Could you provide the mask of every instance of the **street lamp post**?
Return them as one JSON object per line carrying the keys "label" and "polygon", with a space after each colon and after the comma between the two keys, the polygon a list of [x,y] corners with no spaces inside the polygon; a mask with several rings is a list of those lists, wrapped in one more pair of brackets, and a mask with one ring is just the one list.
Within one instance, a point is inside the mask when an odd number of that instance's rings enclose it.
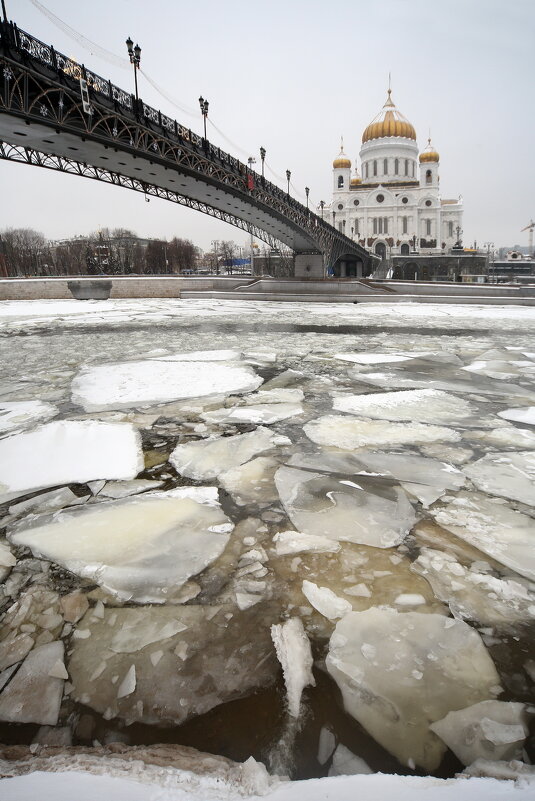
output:
{"label": "street lamp post", "polygon": [[136,43],[134,48],[132,39],[128,37],[126,44],[131,65],[133,65],[135,82],[135,90],[136,106],[139,99],[138,94],[137,71],[140,67],[140,63],[141,47]]}
{"label": "street lamp post", "polygon": [[264,147],[260,147],[260,154],[262,166],[262,179],[264,183],[264,165],[266,153],[266,151]]}
{"label": "street lamp post", "polygon": [[291,171],[287,169],[286,171],[287,185],[287,193],[289,196],[290,192],[290,185]]}
{"label": "street lamp post", "polygon": [[205,143],[207,140],[207,135],[206,124],[208,112],[209,105],[209,101],[200,96],[199,99],[200,108],[204,123],[204,137]]}
{"label": "street lamp post", "polygon": [[306,201],[307,211],[308,213],[309,207],[309,187],[305,187]]}

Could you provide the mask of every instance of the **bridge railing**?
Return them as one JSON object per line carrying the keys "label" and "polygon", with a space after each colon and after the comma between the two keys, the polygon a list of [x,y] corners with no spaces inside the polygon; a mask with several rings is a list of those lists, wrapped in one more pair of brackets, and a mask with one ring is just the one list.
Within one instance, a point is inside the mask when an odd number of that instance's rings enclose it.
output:
{"label": "bridge railing", "polygon": [[229,168],[245,177],[249,175],[253,177],[253,193],[255,189],[272,196],[294,212],[288,216],[311,231],[320,229],[355,248],[355,243],[313,212],[294,199],[286,192],[225,151],[214,145],[178,122],[150,106],[140,99],[136,108],[135,97],[106,79],[58,51],[12,23],[0,23],[0,38],[8,40],[8,44],[25,53],[42,64],[75,80],[85,79],[90,89],[98,95],[134,114],[141,114],[144,120],[154,126],[158,126],[168,136],[174,136]]}

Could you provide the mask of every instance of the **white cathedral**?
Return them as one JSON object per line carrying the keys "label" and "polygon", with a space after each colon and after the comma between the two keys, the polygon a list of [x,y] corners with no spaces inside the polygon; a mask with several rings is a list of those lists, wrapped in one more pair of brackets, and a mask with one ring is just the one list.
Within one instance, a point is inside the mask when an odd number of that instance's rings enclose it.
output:
{"label": "white cathedral", "polygon": [[424,150],[419,153],[414,126],[396,109],[389,88],[387,99],[381,111],[363,132],[360,154],[360,175],[355,162],[355,173],[351,172],[352,164],[343,151],[343,142],[340,153],[333,163],[333,199],[331,205],[323,208],[320,213],[339,230],[381,258],[408,254],[435,255],[446,254],[459,241],[463,212],[462,199],[445,199],[440,197],[439,184],[439,155],[429,140]]}

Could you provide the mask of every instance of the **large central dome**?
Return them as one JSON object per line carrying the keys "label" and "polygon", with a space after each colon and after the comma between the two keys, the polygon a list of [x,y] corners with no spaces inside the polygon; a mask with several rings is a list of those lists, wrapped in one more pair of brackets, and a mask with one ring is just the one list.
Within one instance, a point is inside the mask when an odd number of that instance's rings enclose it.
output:
{"label": "large central dome", "polygon": [[387,137],[401,137],[416,141],[416,132],[412,125],[397,109],[391,98],[391,91],[389,88],[387,99],[381,111],[365,129],[362,138],[363,143],[375,139]]}

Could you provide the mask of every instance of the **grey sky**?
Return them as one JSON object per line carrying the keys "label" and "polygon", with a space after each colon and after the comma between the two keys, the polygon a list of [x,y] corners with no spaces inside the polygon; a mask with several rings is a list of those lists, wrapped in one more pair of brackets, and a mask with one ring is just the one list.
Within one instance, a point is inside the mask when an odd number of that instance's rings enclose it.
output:
{"label": "grey sky", "polygon": [[[535,215],[534,103],[535,3],[531,0],[320,0],[206,0],[196,3],[168,0],[95,0],[89,3],[70,0],[42,0],[45,6],[73,28],[124,59],[125,70],[93,55],[51,23],[29,0],[6,0],[8,14],[19,26],[125,88],[132,89],[133,78],[124,43],[128,35],[142,46],[142,67],[162,89],[195,114],[191,117],[172,106],[139,75],[140,94],[145,101],[201,133],[202,125],[197,98],[201,94],[210,101],[210,117],[228,140],[209,127],[209,139],[243,160],[263,146],[267,149],[266,163],[281,177],[290,168],[298,200],[308,185],[312,202],[331,199],[332,165],[343,134],[346,152],[353,161],[358,154],[362,131],[382,107],[391,71],[394,102],[416,128],[420,149],[425,146],[429,129],[441,159],[441,194],[446,197],[464,195],[464,243],[492,241],[497,245],[527,244],[527,234],[519,232]],[[29,226],[54,239],[88,232],[102,226],[133,228],[140,236],[188,237],[206,250],[213,239],[232,239],[244,245],[248,238],[239,230],[161,200],[146,201],[137,193],[35,168],[0,162],[2,205],[0,228]],[[269,171],[266,176],[283,186]]]}

